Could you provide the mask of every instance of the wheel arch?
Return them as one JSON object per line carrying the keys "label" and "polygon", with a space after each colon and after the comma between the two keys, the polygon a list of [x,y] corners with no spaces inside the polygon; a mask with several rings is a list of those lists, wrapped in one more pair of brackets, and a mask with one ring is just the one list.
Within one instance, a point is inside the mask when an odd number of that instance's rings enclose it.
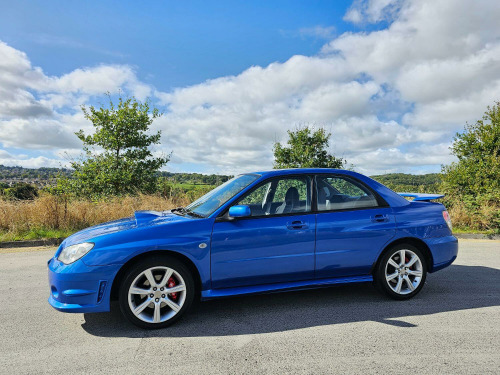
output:
{"label": "wheel arch", "polygon": [[201,294],[202,285],[200,273],[193,261],[188,257],[175,251],[167,250],[153,250],[138,254],[124,263],[117,273],[113,281],[110,294],[111,300],[117,300],[118,298],[119,289],[120,285],[128,271],[137,263],[143,260],[156,255],[168,255],[178,260],[187,266],[192,273],[196,288],[196,296],[198,299]]}
{"label": "wheel arch", "polygon": [[373,265],[371,271],[372,275],[377,268],[380,262],[384,255],[388,250],[394,246],[402,244],[408,244],[412,245],[421,250],[424,255],[427,266],[427,271],[432,273],[433,269],[433,258],[432,253],[428,245],[422,240],[418,238],[412,237],[402,237],[404,238],[399,238],[389,243],[385,247],[379,255],[376,262]]}

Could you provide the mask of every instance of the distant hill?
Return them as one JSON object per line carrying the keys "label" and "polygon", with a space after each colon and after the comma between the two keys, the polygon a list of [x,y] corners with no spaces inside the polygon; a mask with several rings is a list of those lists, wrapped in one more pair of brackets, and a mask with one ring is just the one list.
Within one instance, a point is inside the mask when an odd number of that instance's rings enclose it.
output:
{"label": "distant hill", "polygon": [[386,183],[390,183],[416,186],[437,184],[441,182],[441,178],[439,173],[434,173],[428,174],[418,175],[399,173],[390,173],[392,174],[376,175],[370,177],[384,184]]}
{"label": "distant hill", "polygon": [[[25,182],[39,186],[49,185],[54,183],[56,176],[61,175],[70,176],[73,171],[69,169],[53,168],[39,168],[35,169],[19,167],[9,167],[0,165],[0,182],[10,185],[20,182]],[[404,191],[423,192],[438,192],[438,187],[441,182],[440,175],[436,173],[420,175],[416,175],[400,173],[390,173],[392,174],[376,175],[370,177],[393,189],[400,192]],[[228,180],[233,176],[212,174],[208,175],[196,173],[175,173],[163,171],[158,174],[175,183],[198,185],[209,185],[216,186]]]}
{"label": "distant hill", "polygon": [[35,169],[19,167],[12,167],[0,165],[0,182],[7,185],[12,185],[19,182],[23,182],[39,186],[46,186],[54,183],[56,176],[61,175],[70,176],[72,172],[68,169],[58,168],[46,168],[44,167]]}
{"label": "distant hill", "polygon": [[385,185],[395,191],[403,192],[438,193],[441,182],[440,174],[436,173],[418,175],[399,173],[393,173],[389,174],[369,176],[372,178]]}
{"label": "distant hill", "polygon": [[196,184],[219,185],[229,180],[233,176],[223,175],[218,175],[214,174],[208,175],[196,173],[176,173],[161,171],[163,172],[159,172],[159,175],[168,179],[175,183]]}
{"label": "distant hill", "polygon": [[21,178],[31,178],[50,179],[55,177],[59,174],[67,175],[71,175],[71,170],[67,169],[57,168],[43,168],[45,167],[35,169],[19,167],[12,167],[0,165],[0,179]]}
{"label": "distant hill", "polygon": [[[61,168],[37,168],[37,169],[18,167],[11,167],[0,165],[0,182],[10,185],[20,182],[25,182],[39,186],[43,186],[53,184],[57,175],[71,176],[73,170]],[[175,183],[191,184],[196,185],[219,185],[233,176],[221,175],[207,175],[196,173],[175,173],[161,171],[159,175],[168,179]]]}

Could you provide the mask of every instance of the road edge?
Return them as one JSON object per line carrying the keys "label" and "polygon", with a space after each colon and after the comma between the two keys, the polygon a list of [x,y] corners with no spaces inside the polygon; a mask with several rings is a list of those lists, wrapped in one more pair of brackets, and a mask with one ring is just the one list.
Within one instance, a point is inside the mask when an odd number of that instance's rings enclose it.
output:
{"label": "road edge", "polygon": [[12,241],[0,242],[0,248],[10,248],[31,247],[54,246],[59,246],[64,239],[65,238],[54,238],[50,239],[35,240],[19,241]]}

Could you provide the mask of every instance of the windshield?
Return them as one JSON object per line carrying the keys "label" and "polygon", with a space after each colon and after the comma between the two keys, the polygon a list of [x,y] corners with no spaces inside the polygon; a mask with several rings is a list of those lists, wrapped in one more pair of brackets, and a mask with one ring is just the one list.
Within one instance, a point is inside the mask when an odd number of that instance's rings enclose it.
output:
{"label": "windshield", "polygon": [[210,215],[230,199],[260,177],[259,175],[251,174],[246,174],[237,176],[226,182],[203,196],[186,207],[187,210],[201,216],[206,217]]}

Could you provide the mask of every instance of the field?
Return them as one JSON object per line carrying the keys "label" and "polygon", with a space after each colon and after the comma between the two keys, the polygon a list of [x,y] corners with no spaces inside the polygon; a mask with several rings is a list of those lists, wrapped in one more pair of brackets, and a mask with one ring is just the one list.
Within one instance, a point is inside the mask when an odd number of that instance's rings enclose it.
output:
{"label": "field", "polygon": [[[97,201],[86,199],[55,196],[41,189],[39,197],[32,200],[0,199],[0,241],[8,241],[65,237],[77,231],[92,225],[133,215],[134,210],[166,210],[188,204],[212,189],[219,183],[227,180],[228,176],[208,176],[192,174],[165,175],[164,183],[160,184],[156,194],[119,197],[114,197]],[[455,232],[494,234],[498,232],[500,208],[497,203],[478,206],[472,211],[462,202],[452,197],[446,197],[442,201],[450,212]],[[403,174],[387,174],[372,177],[394,190],[401,192],[439,193],[440,174],[415,175]]]}
{"label": "field", "polygon": [[[123,197],[117,197],[97,202],[80,199],[63,200],[58,197],[46,193],[32,201],[24,201],[0,200],[0,241],[8,241],[67,237],[71,234],[86,227],[108,221],[130,216],[137,210],[167,210],[172,208],[186,205],[203,192],[201,191],[187,193],[166,197],[159,195],[143,195]],[[493,229],[488,227],[489,221],[498,211],[498,207],[485,206],[481,208],[476,216],[471,215],[459,204],[454,204],[449,208],[455,232],[469,232],[494,233]]]}
{"label": "field", "polygon": [[0,200],[0,241],[8,241],[32,239],[65,237],[77,231],[92,225],[133,215],[135,210],[166,210],[176,207],[186,205],[189,201],[187,196],[179,196],[172,198],[166,198],[159,195],[143,195],[109,199],[104,201],[95,202],[88,200],[64,200],[49,194],[45,194],[33,201],[14,201]]}

